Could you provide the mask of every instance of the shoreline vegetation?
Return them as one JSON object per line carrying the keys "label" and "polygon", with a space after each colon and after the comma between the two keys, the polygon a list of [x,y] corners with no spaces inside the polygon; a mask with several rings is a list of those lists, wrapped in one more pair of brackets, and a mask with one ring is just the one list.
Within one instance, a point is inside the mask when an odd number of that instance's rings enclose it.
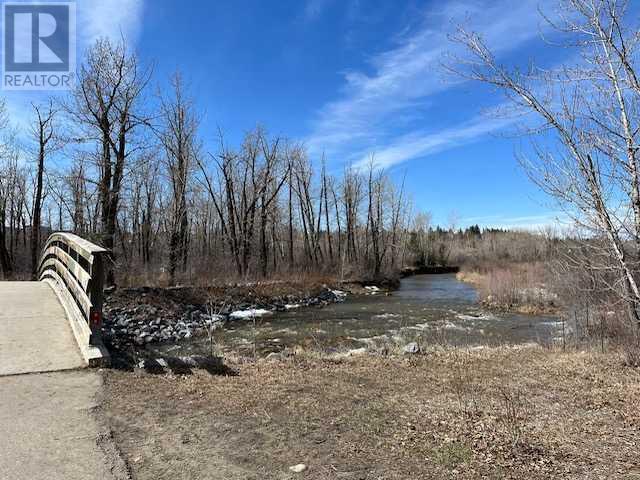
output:
{"label": "shoreline vegetation", "polygon": [[480,304],[491,310],[535,315],[542,314],[561,314],[563,310],[558,296],[549,284],[548,275],[548,266],[543,263],[526,263],[485,266],[481,268],[464,266],[456,275],[457,280],[474,285],[478,291]]}

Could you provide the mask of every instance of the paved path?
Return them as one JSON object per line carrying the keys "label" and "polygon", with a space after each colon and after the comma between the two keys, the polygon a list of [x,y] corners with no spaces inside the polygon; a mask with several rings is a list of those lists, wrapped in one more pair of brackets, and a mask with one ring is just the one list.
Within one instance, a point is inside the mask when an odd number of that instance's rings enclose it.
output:
{"label": "paved path", "polygon": [[110,437],[101,426],[94,412],[102,392],[101,374],[95,370],[79,369],[85,365],[65,312],[52,288],[45,282],[0,282],[0,480],[119,480],[128,477],[124,464],[117,453]]}
{"label": "paved path", "polygon": [[56,371],[83,367],[84,363],[65,312],[52,288],[46,282],[0,282],[0,375],[36,372]]}
{"label": "paved path", "polygon": [[103,430],[92,411],[97,405],[101,389],[101,375],[91,369],[65,372],[19,375],[0,377],[0,479],[15,480],[118,480],[127,477],[126,470],[109,437]]}

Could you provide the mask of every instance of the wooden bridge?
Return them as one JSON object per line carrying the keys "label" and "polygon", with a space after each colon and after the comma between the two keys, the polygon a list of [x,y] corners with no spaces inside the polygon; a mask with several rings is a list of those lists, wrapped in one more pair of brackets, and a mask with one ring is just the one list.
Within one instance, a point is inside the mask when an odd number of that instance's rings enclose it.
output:
{"label": "wooden bridge", "polygon": [[54,371],[101,365],[108,362],[108,355],[101,342],[103,267],[106,250],[70,233],[54,233],[49,238],[44,247],[39,266],[39,281],[14,281],[0,282],[0,375],[11,375],[25,373]]}

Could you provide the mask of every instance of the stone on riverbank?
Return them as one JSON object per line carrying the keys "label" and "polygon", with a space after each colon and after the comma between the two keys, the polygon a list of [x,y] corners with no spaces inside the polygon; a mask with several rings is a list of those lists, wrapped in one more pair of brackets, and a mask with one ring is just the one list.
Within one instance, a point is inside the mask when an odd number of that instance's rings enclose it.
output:
{"label": "stone on riverbank", "polygon": [[411,342],[409,343],[403,347],[403,354],[417,354],[420,352],[420,348],[418,344],[415,342]]}
{"label": "stone on riverbank", "polygon": [[300,473],[304,472],[307,468],[308,467],[304,464],[299,464],[289,467],[289,470],[295,473]]}

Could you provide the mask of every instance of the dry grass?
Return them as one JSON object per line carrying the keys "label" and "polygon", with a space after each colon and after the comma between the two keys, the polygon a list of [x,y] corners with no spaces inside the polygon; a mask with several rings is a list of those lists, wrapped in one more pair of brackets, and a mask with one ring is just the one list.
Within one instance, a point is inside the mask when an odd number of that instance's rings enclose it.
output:
{"label": "dry grass", "polygon": [[[222,285],[256,283],[266,283],[289,282],[304,284],[329,283],[334,284],[343,281],[356,281],[370,277],[365,270],[355,268],[337,269],[333,266],[319,267],[303,267],[290,271],[284,270],[270,273],[267,281],[257,272],[244,276],[237,275],[234,264],[226,262],[211,263],[201,259],[203,263],[193,267],[186,272],[177,272],[177,284],[199,287],[207,287],[211,285]],[[117,284],[126,288],[145,286],[152,287],[170,287],[168,271],[159,265],[144,266],[137,264],[118,265],[117,271],[118,273]],[[395,277],[390,272],[388,277]]]}
{"label": "dry grass", "polygon": [[498,266],[492,266],[470,270],[464,269],[458,273],[457,278],[462,281],[474,284],[478,288],[482,303],[494,309],[516,311],[523,313],[546,313],[558,311],[558,300],[556,295],[549,291],[547,283],[547,269],[544,263],[536,262],[534,263],[517,263]]}
{"label": "dry grass", "polygon": [[[281,479],[290,478],[329,479],[486,478],[541,479],[640,478],[639,434],[640,424],[640,371],[623,366],[620,355],[583,352],[564,353],[529,347],[488,349],[469,351],[456,350],[409,357],[361,356],[336,360],[296,356],[284,361],[236,364],[237,377],[212,376],[202,371],[186,376],[160,376],[112,371],[107,372],[105,412],[135,479]],[[303,462],[310,468],[303,474],[292,474],[287,467]]]}

